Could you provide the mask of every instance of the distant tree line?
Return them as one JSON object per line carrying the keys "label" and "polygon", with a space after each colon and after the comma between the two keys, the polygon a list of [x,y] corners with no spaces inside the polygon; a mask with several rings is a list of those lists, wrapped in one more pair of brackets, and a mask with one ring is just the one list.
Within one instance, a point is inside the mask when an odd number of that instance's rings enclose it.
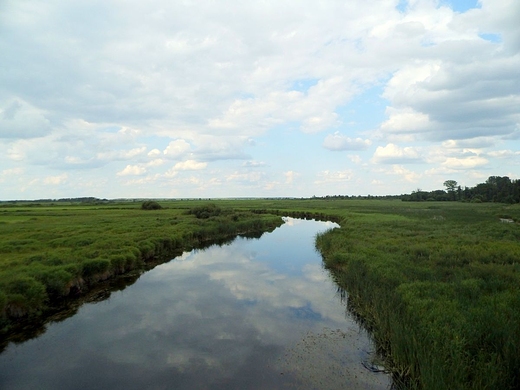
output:
{"label": "distant tree line", "polygon": [[478,202],[520,203],[520,180],[511,180],[509,177],[491,176],[483,183],[478,184],[474,187],[466,187],[462,188],[455,180],[448,180],[444,182],[445,190],[423,191],[419,189],[410,194],[402,195],[401,199],[404,201],[455,201]]}
{"label": "distant tree line", "polygon": [[[309,199],[318,200],[359,200],[363,199],[364,200],[368,199],[391,200],[401,199],[402,195],[367,195],[333,195],[319,196],[313,196]],[[304,197],[300,199],[305,199]]]}

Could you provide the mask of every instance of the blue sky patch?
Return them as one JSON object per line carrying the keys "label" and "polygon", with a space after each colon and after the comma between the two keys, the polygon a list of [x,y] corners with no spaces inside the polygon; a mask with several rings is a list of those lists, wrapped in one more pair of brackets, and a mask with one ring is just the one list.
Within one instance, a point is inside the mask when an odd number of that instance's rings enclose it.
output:
{"label": "blue sky patch", "polygon": [[389,102],[380,96],[383,94],[383,86],[376,86],[366,90],[366,91],[355,97],[352,101],[345,105],[337,108],[335,112],[339,115],[341,122],[343,123],[342,128],[348,128],[351,130],[364,131],[376,128],[382,122],[386,119],[385,110]]}
{"label": "blue sky patch", "polygon": [[400,0],[397,6],[396,7],[400,12],[404,13],[406,10],[408,5],[408,1],[406,0]]}
{"label": "blue sky patch", "polygon": [[501,34],[485,33],[481,34],[479,34],[480,37],[485,40],[495,43],[501,43],[502,41],[502,39]]}
{"label": "blue sky patch", "polygon": [[455,11],[461,13],[468,11],[470,9],[474,8],[478,8],[478,1],[476,0],[443,0],[442,2],[441,0],[441,5],[445,5],[451,8]]}
{"label": "blue sky patch", "polygon": [[303,79],[295,80],[292,84],[290,88],[290,90],[302,92],[306,93],[309,89],[318,83],[319,79],[315,79],[312,78],[308,79]]}

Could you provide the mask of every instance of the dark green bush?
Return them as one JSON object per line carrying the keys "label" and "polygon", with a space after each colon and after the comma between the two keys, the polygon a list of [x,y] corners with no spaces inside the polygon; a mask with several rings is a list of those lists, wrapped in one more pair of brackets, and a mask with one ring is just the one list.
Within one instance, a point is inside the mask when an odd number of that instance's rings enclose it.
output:
{"label": "dark green bush", "polygon": [[150,200],[146,201],[144,201],[141,206],[141,209],[146,210],[157,210],[162,209],[162,207],[158,202]]}
{"label": "dark green bush", "polygon": [[195,215],[197,219],[205,219],[216,216],[220,215],[222,211],[220,207],[219,207],[215,204],[209,204],[205,205],[192,208],[189,210],[189,214]]}

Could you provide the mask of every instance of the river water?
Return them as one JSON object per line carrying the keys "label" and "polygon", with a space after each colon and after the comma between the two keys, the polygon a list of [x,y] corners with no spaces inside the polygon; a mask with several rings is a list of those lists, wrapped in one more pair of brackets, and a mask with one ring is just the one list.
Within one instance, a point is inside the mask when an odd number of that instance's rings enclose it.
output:
{"label": "river water", "polygon": [[0,389],[235,389],[389,389],[391,382],[389,376],[383,373],[374,373],[364,367],[373,359],[373,346],[366,334],[348,314],[327,271],[323,269],[321,257],[314,247],[314,234],[336,226],[332,223],[286,218],[285,225],[257,239],[236,238],[232,243],[186,253],[141,275],[135,283],[121,291],[113,292],[107,300],[82,305],[75,315],[62,321],[49,323],[41,336],[19,344],[11,343],[0,356]]}

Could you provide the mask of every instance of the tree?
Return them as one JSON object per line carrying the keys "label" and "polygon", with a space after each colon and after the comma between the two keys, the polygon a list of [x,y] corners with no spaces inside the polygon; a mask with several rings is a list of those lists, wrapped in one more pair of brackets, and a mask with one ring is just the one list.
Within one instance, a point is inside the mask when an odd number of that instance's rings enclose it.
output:
{"label": "tree", "polygon": [[443,184],[446,188],[448,192],[454,192],[458,184],[457,181],[453,180],[448,180],[443,183]]}
{"label": "tree", "polygon": [[451,200],[455,200],[456,190],[458,185],[457,181],[453,180],[446,180],[443,184],[446,188],[449,194],[450,194]]}

